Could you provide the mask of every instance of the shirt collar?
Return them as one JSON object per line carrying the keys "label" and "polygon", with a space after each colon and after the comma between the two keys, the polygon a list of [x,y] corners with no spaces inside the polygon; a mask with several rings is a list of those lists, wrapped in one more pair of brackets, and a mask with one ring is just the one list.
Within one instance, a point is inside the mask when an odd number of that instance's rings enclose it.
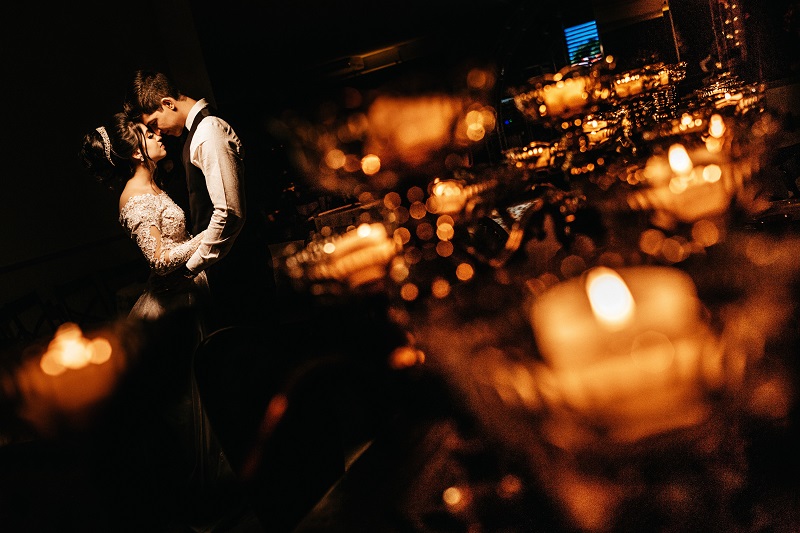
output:
{"label": "shirt collar", "polygon": [[197,114],[204,108],[208,106],[208,103],[204,97],[195,103],[188,114],[186,120],[185,127],[187,130],[190,129]]}

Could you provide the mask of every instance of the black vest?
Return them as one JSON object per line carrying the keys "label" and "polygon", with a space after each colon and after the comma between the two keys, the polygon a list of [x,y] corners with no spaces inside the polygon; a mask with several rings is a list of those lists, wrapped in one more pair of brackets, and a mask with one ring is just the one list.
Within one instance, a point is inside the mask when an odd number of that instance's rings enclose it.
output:
{"label": "black vest", "polygon": [[200,122],[207,116],[217,116],[210,107],[206,106],[196,115],[186,138],[183,150],[182,159],[186,174],[186,180],[189,202],[189,206],[192,234],[196,235],[208,227],[213,211],[213,204],[207,189],[205,177],[201,169],[192,164],[190,160],[190,148],[192,139]]}
{"label": "black vest", "polygon": [[[255,214],[247,212],[248,216],[232,247],[226,256],[207,270],[208,276],[222,276],[224,271],[230,271],[232,276],[237,276],[237,270],[242,268],[239,261],[254,262],[258,265],[256,272],[265,273],[267,277],[271,277],[272,268],[271,255],[262,230],[257,222],[249,218]],[[185,169],[189,203],[189,215],[193,235],[197,235],[208,227],[214,209],[202,170],[190,162],[190,148],[192,139],[200,122],[207,116],[220,116],[208,105],[197,114],[186,137],[183,149],[183,162]],[[247,199],[244,197],[239,200],[242,207],[247,210]],[[241,185],[243,191],[247,189],[244,181]]]}
{"label": "black vest", "polygon": [[[211,303],[209,307],[209,325],[212,330],[228,325],[245,324],[264,326],[272,323],[274,316],[274,299],[276,292],[271,253],[259,225],[257,216],[247,208],[246,198],[240,198],[241,204],[247,211],[247,219],[231,248],[225,256],[205,270],[208,277],[211,294]],[[213,206],[202,170],[190,163],[190,148],[192,139],[200,122],[207,116],[217,116],[214,110],[204,107],[196,116],[186,137],[183,152],[183,162],[185,169],[189,203],[189,213],[193,234],[197,234],[207,228],[213,212]],[[247,183],[241,183],[243,191]]]}

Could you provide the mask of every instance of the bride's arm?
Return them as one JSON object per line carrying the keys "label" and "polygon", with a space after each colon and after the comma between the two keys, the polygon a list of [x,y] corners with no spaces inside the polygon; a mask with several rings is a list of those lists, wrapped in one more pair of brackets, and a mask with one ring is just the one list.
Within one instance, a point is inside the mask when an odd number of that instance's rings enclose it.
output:
{"label": "bride's arm", "polygon": [[[205,229],[204,231],[190,239],[168,249],[162,250],[160,254],[160,258],[156,267],[153,267],[157,273],[162,275],[173,271],[186,264],[188,260],[198,248],[205,234]],[[157,228],[151,227],[151,233],[155,230],[158,234],[158,240],[160,243],[160,233]]]}
{"label": "bride's arm", "polygon": [[192,238],[168,249],[162,246],[162,236],[159,222],[157,204],[153,197],[146,196],[131,209],[123,211],[120,220],[140,249],[147,260],[150,267],[156,274],[165,275],[183,266],[199,246],[204,235],[204,231]]}

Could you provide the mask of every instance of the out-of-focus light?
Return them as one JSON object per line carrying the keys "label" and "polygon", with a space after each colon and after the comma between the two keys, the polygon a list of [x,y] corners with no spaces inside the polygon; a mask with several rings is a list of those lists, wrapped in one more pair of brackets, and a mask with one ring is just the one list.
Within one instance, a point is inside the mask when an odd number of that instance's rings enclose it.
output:
{"label": "out-of-focus light", "polygon": [[721,179],[722,171],[718,165],[714,164],[710,164],[703,168],[702,175],[705,182],[711,183],[715,183]]}
{"label": "out-of-focus light", "polygon": [[381,166],[380,159],[379,157],[373,154],[370,154],[363,157],[361,161],[361,168],[365,175],[373,175],[379,171]]}
{"label": "out-of-focus light", "polygon": [[40,368],[47,374],[53,376],[59,375],[68,369],[76,370],[91,364],[102,364],[109,360],[111,355],[111,344],[107,339],[101,338],[90,340],[84,337],[80,327],[73,323],[68,323],[59,327],[40,360]]}
{"label": "out-of-focus light", "polygon": [[400,195],[396,192],[393,191],[388,193],[384,197],[384,204],[387,209],[395,209],[401,205],[401,199]]}
{"label": "out-of-focus light", "polygon": [[693,165],[688,153],[683,145],[677,143],[670,146],[668,153],[668,158],[670,166],[675,173],[679,175],[687,175],[691,172]]}
{"label": "out-of-focus light", "polygon": [[631,293],[624,281],[616,272],[611,269],[603,267],[598,267],[587,273],[586,288],[592,310],[599,321],[613,328],[620,328],[629,323],[634,314],[635,306]]}
{"label": "out-of-focus light", "polygon": [[448,241],[453,238],[455,232],[454,227],[450,224],[440,224],[437,228],[436,233],[438,238],[443,241]]}
{"label": "out-of-focus light", "polygon": [[451,256],[454,250],[454,247],[452,243],[448,241],[440,241],[436,246],[436,250],[437,254],[441,257],[447,257]]}
{"label": "out-of-focus light", "polygon": [[432,282],[431,287],[431,291],[434,297],[439,298],[444,298],[449,295],[451,290],[450,283],[446,280],[442,278],[437,278]]}
{"label": "out-of-focus light", "polygon": [[495,85],[495,76],[490,70],[478,68],[472,68],[467,75],[467,83],[470,88],[477,90],[489,90]]}
{"label": "out-of-focus light", "polygon": [[474,269],[470,264],[466,263],[462,263],[457,266],[456,271],[456,275],[459,280],[464,281],[468,281],[473,277],[474,273]]}
{"label": "out-of-focus light", "polygon": [[485,137],[486,131],[483,124],[476,124],[478,123],[468,125],[466,134],[468,139],[474,142],[479,141]]}
{"label": "out-of-focus light", "polygon": [[401,287],[400,294],[401,298],[406,301],[412,301],[416,299],[419,295],[419,290],[417,286],[412,283],[406,283]]}
{"label": "out-of-focus light", "polygon": [[338,149],[334,149],[327,152],[324,159],[326,165],[330,168],[335,170],[341,168],[345,165],[346,157],[342,151]]}
{"label": "out-of-focus light", "polygon": [[410,346],[402,346],[395,349],[389,356],[389,364],[392,369],[401,369],[411,367],[424,362],[424,354],[420,351]]}
{"label": "out-of-focus light", "polygon": [[718,114],[714,114],[710,117],[709,126],[709,134],[715,138],[719,138],[723,136],[726,130],[723,118]]}
{"label": "out-of-focus light", "polygon": [[462,210],[467,200],[463,187],[459,182],[451,180],[441,180],[434,183],[432,190],[432,195],[429,199],[430,207],[433,212],[443,214],[456,214]]}
{"label": "out-of-focus light", "polygon": [[455,507],[459,507],[463,506],[464,500],[464,495],[461,489],[454,487],[449,487],[443,492],[442,497],[443,501],[451,508]]}

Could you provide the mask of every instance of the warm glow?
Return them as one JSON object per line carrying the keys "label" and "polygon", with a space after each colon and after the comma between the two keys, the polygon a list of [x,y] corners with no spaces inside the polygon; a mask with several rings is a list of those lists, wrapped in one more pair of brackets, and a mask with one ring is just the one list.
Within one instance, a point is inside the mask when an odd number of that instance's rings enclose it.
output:
{"label": "warm glow", "polygon": [[325,164],[330,168],[335,170],[341,168],[345,165],[346,156],[342,151],[337,149],[333,149],[328,152],[325,156]]}
{"label": "warm glow", "polygon": [[417,286],[411,283],[406,283],[401,287],[400,294],[401,298],[406,301],[412,301],[416,299],[419,294],[419,290]]}
{"label": "warm glow", "polygon": [[409,212],[410,216],[414,219],[419,220],[423,219],[427,215],[428,211],[425,205],[421,202],[413,202],[409,208]]}
{"label": "warm glow", "polygon": [[395,238],[399,240],[401,244],[406,244],[410,241],[411,235],[410,231],[404,227],[400,227],[395,230],[394,233]]}
{"label": "warm glow", "polygon": [[660,332],[654,331],[647,331],[635,337],[632,342],[631,349],[631,358],[638,367],[648,373],[658,373],[666,371],[672,364],[675,358],[675,348],[669,337]]}
{"label": "warm glow", "polygon": [[109,341],[102,338],[91,340],[84,338],[81,330],[77,324],[68,323],[61,326],[48,346],[47,350],[40,359],[40,368],[47,374],[53,376],[61,374],[68,369],[79,369],[91,364],[102,364],[110,359],[112,349]]}
{"label": "warm glow", "polygon": [[462,491],[456,487],[448,487],[443,493],[442,497],[444,502],[449,506],[457,506],[461,503],[463,498]]}
{"label": "warm glow", "polygon": [[457,196],[461,194],[463,190],[460,184],[456,182],[450,181],[440,181],[435,184],[432,191],[435,196],[446,197]]}
{"label": "warm glow", "polygon": [[693,239],[705,247],[711,246],[720,241],[720,232],[718,227],[712,222],[708,220],[700,220],[693,225],[691,232]]}
{"label": "warm glow", "polygon": [[434,297],[439,298],[444,298],[449,295],[451,290],[450,283],[446,280],[442,278],[437,278],[432,282],[431,287],[431,291]]}
{"label": "warm glow", "polygon": [[427,163],[434,153],[452,142],[452,125],[462,107],[462,103],[459,98],[444,96],[418,97],[401,97],[381,96],[373,102],[368,112],[369,132],[365,149],[379,155],[385,165],[389,167],[389,161],[417,166]]}
{"label": "warm glow", "polygon": [[406,280],[409,274],[409,269],[407,265],[402,261],[396,261],[391,265],[389,276],[390,274],[391,279],[398,283]]}
{"label": "warm glow", "polygon": [[713,183],[719,181],[722,173],[721,169],[718,165],[712,164],[704,167],[702,174],[703,178],[706,182]]}
{"label": "warm glow", "polygon": [[416,236],[422,240],[431,240],[435,234],[434,228],[430,223],[426,222],[421,222],[416,229]]}
{"label": "warm glow", "polygon": [[466,281],[472,278],[474,274],[474,269],[470,264],[466,263],[460,263],[456,269],[456,274],[457,278],[463,281]]}
{"label": "warm glow", "polygon": [[401,198],[398,193],[393,191],[386,194],[384,198],[384,204],[386,208],[391,209],[397,209],[401,204]]}
{"label": "warm glow", "polygon": [[454,228],[451,224],[440,224],[437,228],[436,232],[437,236],[440,240],[447,241],[453,238],[455,233]]}
{"label": "warm glow", "polygon": [[390,366],[395,369],[399,369],[411,367],[424,361],[424,355],[419,351],[410,346],[403,346],[397,348],[390,354],[389,361]]}
{"label": "warm glow", "polygon": [[370,154],[363,157],[361,161],[361,168],[365,175],[373,175],[379,171],[381,166],[380,159],[379,157],[373,154]]}
{"label": "warm glow", "polygon": [[669,147],[668,157],[670,166],[675,173],[679,175],[686,175],[690,173],[693,167],[692,161],[683,145],[676,143]]}
{"label": "warm glow", "polygon": [[112,348],[110,342],[104,338],[99,337],[92,340],[90,344],[91,357],[90,362],[94,364],[102,364],[109,360],[112,352]]}
{"label": "warm glow", "polygon": [[715,114],[711,116],[709,124],[709,133],[712,137],[717,138],[721,138],[724,134],[726,129],[723,118],[719,114]]}
{"label": "warm glow", "polygon": [[487,90],[493,87],[495,83],[495,77],[492,72],[484,69],[474,68],[467,73],[467,83],[470,88],[480,90]]}
{"label": "warm glow", "polygon": [[673,194],[678,194],[682,193],[687,190],[690,180],[684,177],[680,176],[676,176],[670,180],[669,185],[669,189]]}
{"label": "warm glow", "polygon": [[357,235],[360,237],[364,238],[369,236],[372,232],[372,227],[368,224],[362,224],[358,226],[357,231]]}
{"label": "warm glow", "polygon": [[463,187],[460,183],[455,181],[446,180],[444,181],[436,181],[432,188],[432,195],[429,201],[431,210],[436,213],[453,214],[460,212],[467,200]]}
{"label": "warm glow", "polygon": [[477,123],[467,125],[467,130],[466,134],[468,139],[475,142],[479,141],[485,137],[486,131],[484,125]]}
{"label": "warm glow", "polygon": [[622,278],[614,270],[604,267],[598,267],[588,272],[586,280],[586,288],[590,304],[596,318],[601,322],[611,327],[622,327],[630,321],[634,314],[635,304],[629,289]]}
{"label": "warm glow", "polygon": [[454,252],[454,247],[452,243],[448,241],[440,241],[436,246],[436,250],[437,254],[441,257],[449,257]]}

